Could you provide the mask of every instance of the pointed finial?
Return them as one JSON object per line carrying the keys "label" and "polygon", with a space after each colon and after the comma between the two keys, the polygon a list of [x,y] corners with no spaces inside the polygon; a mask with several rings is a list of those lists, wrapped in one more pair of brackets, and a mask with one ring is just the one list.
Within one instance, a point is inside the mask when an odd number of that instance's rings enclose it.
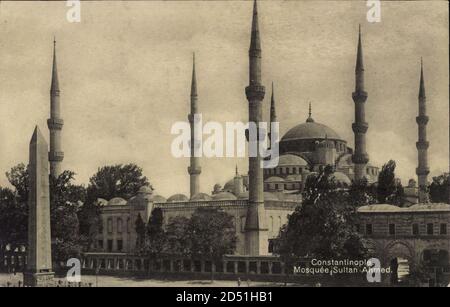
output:
{"label": "pointed finial", "polygon": [[53,45],[53,61],[52,74],[51,87],[50,91],[51,93],[55,93],[59,92],[59,83],[57,70],[56,53],[56,40],[54,36]]}
{"label": "pointed finial", "polygon": [[276,110],[275,104],[274,91],[274,82],[272,82],[272,93],[271,97],[270,114],[270,119],[271,123],[277,121]]}
{"label": "pointed finial", "polygon": [[271,108],[274,108],[274,83],[272,80],[272,87],[271,102]]}
{"label": "pointed finial", "polygon": [[309,115],[306,121],[306,122],[310,123],[314,122],[313,118],[312,117],[312,111],[311,102],[309,102]]}
{"label": "pointed finial", "polygon": [[356,69],[357,71],[364,70],[363,63],[362,43],[361,25],[359,25],[358,38],[358,45],[357,54]]}
{"label": "pointed finial", "polygon": [[423,60],[421,56],[421,68],[420,77],[419,94],[419,98],[425,98],[425,87],[424,82],[423,65]]}
{"label": "pointed finial", "polygon": [[257,2],[258,1],[254,0],[253,15],[252,21],[251,38],[250,50],[261,50],[260,41],[259,31],[258,18]]}
{"label": "pointed finial", "polygon": [[193,65],[192,72],[191,89],[191,96],[197,96],[197,86],[196,77],[195,60],[195,51],[193,54]]}
{"label": "pointed finial", "polygon": [[238,171],[238,166],[236,163],[235,170],[235,175],[237,176],[239,174]]}

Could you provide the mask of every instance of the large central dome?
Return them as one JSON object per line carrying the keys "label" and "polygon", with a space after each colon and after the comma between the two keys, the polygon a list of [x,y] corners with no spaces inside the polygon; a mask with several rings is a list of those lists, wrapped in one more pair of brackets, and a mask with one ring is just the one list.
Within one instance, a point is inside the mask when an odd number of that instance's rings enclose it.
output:
{"label": "large central dome", "polygon": [[306,122],[298,125],[292,128],[282,137],[282,141],[300,140],[313,139],[323,139],[327,138],[333,140],[343,140],[334,130],[327,126],[322,124],[310,121],[311,122]]}

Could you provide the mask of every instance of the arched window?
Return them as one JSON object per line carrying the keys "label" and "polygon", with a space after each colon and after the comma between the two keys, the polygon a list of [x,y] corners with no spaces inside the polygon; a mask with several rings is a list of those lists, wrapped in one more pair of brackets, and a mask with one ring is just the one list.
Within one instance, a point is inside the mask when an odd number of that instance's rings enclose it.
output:
{"label": "arched window", "polygon": [[113,231],[113,222],[112,218],[108,218],[107,223],[107,232],[111,234]]}
{"label": "arched window", "polygon": [[117,233],[121,234],[123,230],[123,223],[121,218],[118,218],[117,221]]}
{"label": "arched window", "polygon": [[241,232],[245,232],[245,223],[246,219],[245,216],[241,216],[240,219]]}
{"label": "arched window", "polygon": [[127,233],[130,233],[131,230],[130,225],[131,221],[130,223],[130,219],[128,216],[127,221],[127,226],[126,224],[127,229]]}

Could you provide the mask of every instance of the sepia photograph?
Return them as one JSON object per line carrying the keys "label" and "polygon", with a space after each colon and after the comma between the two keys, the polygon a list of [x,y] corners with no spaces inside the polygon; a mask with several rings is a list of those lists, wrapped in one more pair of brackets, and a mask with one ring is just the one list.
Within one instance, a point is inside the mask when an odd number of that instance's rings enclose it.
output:
{"label": "sepia photograph", "polygon": [[276,289],[306,287],[450,287],[449,5],[445,0],[391,1],[369,0],[264,0],[0,1],[0,240],[0,288],[57,287],[125,287],[172,288],[168,299],[173,303],[277,302],[281,297]]}

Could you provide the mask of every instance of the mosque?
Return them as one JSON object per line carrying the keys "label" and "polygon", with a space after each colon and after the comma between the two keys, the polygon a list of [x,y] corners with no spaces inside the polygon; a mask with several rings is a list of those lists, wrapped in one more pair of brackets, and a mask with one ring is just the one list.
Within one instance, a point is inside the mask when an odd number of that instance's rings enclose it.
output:
{"label": "mosque", "polygon": [[[261,156],[249,157],[249,170],[247,174],[240,174],[236,167],[234,176],[222,186],[218,183],[213,186],[210,194],[200,192],[199,178],[201,174],[200,158],[191,155],[188,171],[190,178],[190,195],[176,194],[166,198],[156,194],[151,187],[142,187],[136,196],[130,199],[114,198],[110,200],[100,199],[102,224],[93,247],[93,252],[122,253],[133,254],[136,250],[136,241],[135,222],[139,215],[147,222],[154,208],[162,208],[165,224],[174,216],[189,216],[199,207],[221,208],[233,217],[238,241],[236,251],[236,255],[262,256],[271,254],[274,240],[278,235],[280,229],[287,221],[288,217],[302,201],[302,193],[307,176],[320,172],[328,164],[335,168],[334,177],[336,183],[344,188],[349,186],[353,180],[366,178],[369,183],[376,183],[380,168],[369,164],[369,156],[366,151],[366,135],[368,124],[365,119],[365,105],[368,94],[365,89],[362,38],[359,28],[355,73],[355,86],[352,96],[355,108],[354,122],[352,126],[355,148],[351,148],[348,142],[329,126],[314,120],[310,104],[309,112],[304,121],[288,130],[279,141],[280,156],[278,165],[274,168],[264,169],[260,167]],[[262,59],[257,2],[254,1],[249,54],[249,84],[245,89],[249,105],[248,121],[258,123],[262,120],[262,104],[265,94],[265,88],[261,83],[261,63]],[[419,140],[417,144],[419,165],[416,171],[419,178],[419,188],[412,182],[410,189],[412,202],[424,202],[426,196],[423,187],[427,185],[428,174],[426,128],[427,122],[423,73],[422,69],[420,79],[418,124],[419,128]],[[59,110],[59,91],[56,66],[56,56],[54,55],[52,87],[51,92],[51,118],[48,122],[51,133],[49,158],[52,174],[57,174],[64,155],[61,149],[60,134],[63,124]],[[195,151],[193,116],[199,112],[199,97],[197,90],[195,63],[194,58],[192,76],[190,113],[188,117],[191,127],[191,154]],[[277,122],[275,94],[272,87],[270,113],[271,122]]]}

